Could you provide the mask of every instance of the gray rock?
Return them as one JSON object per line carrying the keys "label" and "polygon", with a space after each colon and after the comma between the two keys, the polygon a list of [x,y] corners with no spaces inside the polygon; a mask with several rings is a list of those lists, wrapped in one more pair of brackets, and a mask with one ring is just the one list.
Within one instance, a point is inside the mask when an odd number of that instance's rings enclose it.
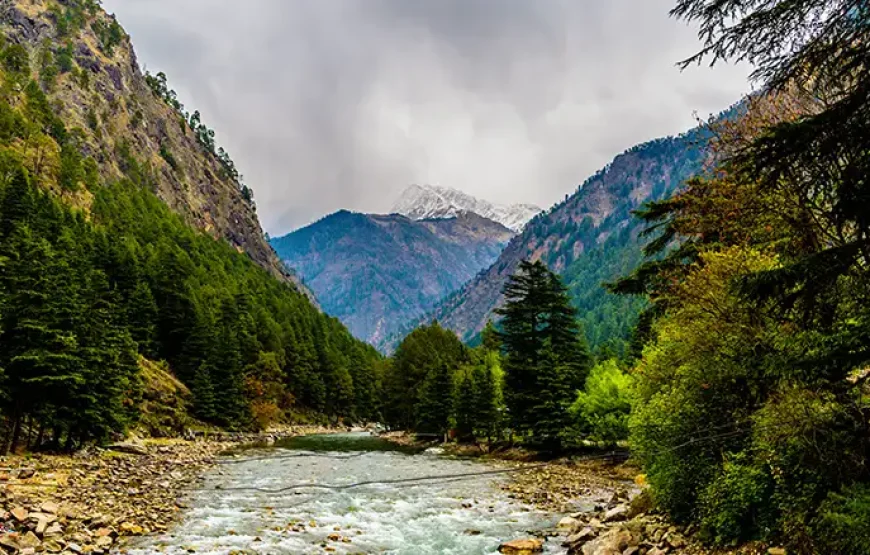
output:
{"label": "gray rock", "polygon": [[130,441],[126,442],[120,442],[111,444],[106,447],[110,450],[139,455],[147,455],[148,451],[144,444],[137,442]]}
{"label": "gray rock", "polygon": [[587,526],[568,537],[563,545],[567,547],[572,546],[576,547],[580,544],[587,542],[593,539],[597,536],[597,532],[592,528]]}
{"label": "gray rock", "polygon": [[602,522],[613,522],[626,519],[628,510],[625,505],[619,505],[605,512],[602,519]]}

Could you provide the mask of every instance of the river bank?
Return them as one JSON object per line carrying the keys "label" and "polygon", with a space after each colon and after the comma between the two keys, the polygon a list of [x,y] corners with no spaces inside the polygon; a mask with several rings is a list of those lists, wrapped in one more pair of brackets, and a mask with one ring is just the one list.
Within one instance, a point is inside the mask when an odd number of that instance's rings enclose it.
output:
{"label": "river bank", "polygon": [[[569,554],[600,555],[785,555],[781,548],[752,543],[733,548],[712,549],[704,545],[697,537],[697,529],[676,525],[656,512],[647,494],[641,469],[629,461],[615,462],[604,457],[591,460],[580,455],[540,463],[538,453],[520,448],[503,449],[490,452],[482,446],[418,440],[402,431],[382,434],[383,438],[400,445],[434,449],[451,456],[476,458],[483,461],[520,466],[501,487],[511,497],[549,512],[564,515],[555,530],[565,537],[563,544]],[[534,551],[513,550],[511,542],[506,542],[501,552],[507,554],[526,554]],[[534,538],[518,538],[521,547],[545,543],[541,540]]]}
{"label": "river bank", "polygon": [[[91,448],[72,455],[32,454],[0,457],[0,553],[27,555],[37,553],[101,554],[122,545],[132,537],[161,533],[169,529],[186,506],[182,499],[186,490],[200,482],[203,472],[214,465],[219,454],[238,446],[252,438],[215,434],[212,439],[191,441],[178,439],[146,440],[117,444],[114,449]],[[297,427],[264,434],[260,438],[267,443],[277,438],[334,431],[318,427]]]}

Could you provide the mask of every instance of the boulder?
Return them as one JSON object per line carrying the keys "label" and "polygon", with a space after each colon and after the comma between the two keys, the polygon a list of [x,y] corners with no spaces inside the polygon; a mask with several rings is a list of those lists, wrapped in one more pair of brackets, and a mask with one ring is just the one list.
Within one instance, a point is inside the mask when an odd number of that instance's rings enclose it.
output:
{"label": "boulder", "polygon": [[111,450],[126,453],[140,455],[147,455],[148,453],[147,447],[142,442],[132,441],[127,441],[123,442],[119,442],[108,445],[107,448]]}
{"label": "boulder", "polygon": [[628,508],[624,505],[619,505],[605,512],[602,519],[602,522],[613,522],[627,519]]}
{"label": "boulder", "polygon": [[13,508],[10,512],[11,514],[17,521],[22,522],[26,521],[29,517],[29,513],[24,507],[18,506]]}
{"label": "boulder", "polygon": [[506,542],[500,545],[498,549],[499,553],[507,555],[530,555],[543,552],[543,541],[535,538],[527,538],[525,539],[519,539]]}
{"label": "boulder", "polygon": [[567,547],[569,546],[578,547],[584,543],[594,539],[597,535],[596,531],[592,528],[587,526],[568,537],[563,545]]}
{"label": "boulder", "polygon": [[570,516],[566,516],[561,519],[558,523],[556,528],[563,529],[572,529],[576,527],[579,523],[577,519]]}
{"label": "boulder", "polygon": [[40,511],[44,513],[53,514],[58,514],[59,506],[55,503],[51,501],[45,501],[40,506]]}
{"label": "boulder", "polygon": [[14,553],[19,552],[20,546],[17,540],[17,534],[9,533],[0,534],[0,549],[8,551]]}
{"label": "boulder", "polygon": [[42,542],[32,531],[28,531],[27,533],[18,540],[18,542],[22,549],[30,547],[35,548],[40,546]]}
{"label": "boulder", "polygon": [[627,549],[637,545],[629,530],[613,529],[598,538],[583,545],[582,550],[582,555],[621,555]]}

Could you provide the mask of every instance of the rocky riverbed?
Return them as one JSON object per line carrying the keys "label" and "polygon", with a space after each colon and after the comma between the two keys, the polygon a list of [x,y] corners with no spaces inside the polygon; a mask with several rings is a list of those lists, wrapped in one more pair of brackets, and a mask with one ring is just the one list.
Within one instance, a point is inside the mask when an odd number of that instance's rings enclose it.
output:
{"label": "rocky riverbed", "polygon": [[[251,437],[212,434],[212,439],[127,441],[108,449],[90,448],[71,455],[30,455],[0,457],[0,553],[27,555],[39,553],[92,554],[107,553],[134,537],[165,532],[187,507],[183,501],[185,490],[198,483],[204,470],[214,465],[218,454],[239,445],[239,441],[250,441]],[[330,431],[323,428],[298,427],[256,437],[268,442],[281,437]]]}
{"label": "rocky riverbed", "polygon": [[1,461],[0,484],[0,550],[23,555],[38,553],[105,553],[129,537],[165,531],[184,507],[178,499],[181,490],[197,480],[198,474],[213,463],[216,455],[233,444],[222,442],[161,441],[130,445],[127,452],[94,449],[71,456],[49,456],[7,457]]}

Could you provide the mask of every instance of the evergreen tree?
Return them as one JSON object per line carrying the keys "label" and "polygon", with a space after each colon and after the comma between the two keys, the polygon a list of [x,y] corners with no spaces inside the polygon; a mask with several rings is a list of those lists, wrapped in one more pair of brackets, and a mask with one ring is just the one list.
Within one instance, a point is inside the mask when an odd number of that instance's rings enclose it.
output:
{"label": "evergreen tree", "polygon": [[478,403],[480,399],[479,385],[475,374],[467,367],[462,369],[455,391],[455,407],[454,411],[457,437],[460,441],[467,440],[473,440],[475,436],[475,430],[481,425],[479,407]]}
{"label": "evergreen tree", "polygon": [[[392,425],[412,430],[420,420],[419,412],[423,399],[423,388],[430,375],[439,372],[445,365],[452,376],[461,366],[469,361],[468,351],[453,332],[442,328],[436,321],[430,325],[419,327],[413,331],[400,343],[384,378],[384,385],[386,400],[385,418]],[[447,390],[452,393],[452,384]]]}
{"label": "evergreen tree", "polygon": [[453,404],[453,382],[450,369],[446,362],[443,362],[427,375],[420,392],[420,398],[417,410],[417,431],[427,433],[436,433],[444,436],[450,428],[450,420]]}
{"label": "evergreen tree", "polygon": [[501,337],[505,353],[505,398],[509,412],[511,426],[520,434],[531,433],[535,440],[557,447],[560,442],[559,434],[568,422],[567,408],[572,399],[573,390],[581,385],[588,368],[588,356],[566,291],[558,276],[554,274],[541,262],[522,261],[517,273],[510,278],[504,289],[505,306],[496,312],[503,316]]}
{"label": "evergreen tree", "polygon": [[492,370],[487,363],[474,365],[471,381],[475,384],[474,393],[474,413],[475,417],[474,426],[479,431],[488,439],[497,436],[500,428],[496,383]]}

